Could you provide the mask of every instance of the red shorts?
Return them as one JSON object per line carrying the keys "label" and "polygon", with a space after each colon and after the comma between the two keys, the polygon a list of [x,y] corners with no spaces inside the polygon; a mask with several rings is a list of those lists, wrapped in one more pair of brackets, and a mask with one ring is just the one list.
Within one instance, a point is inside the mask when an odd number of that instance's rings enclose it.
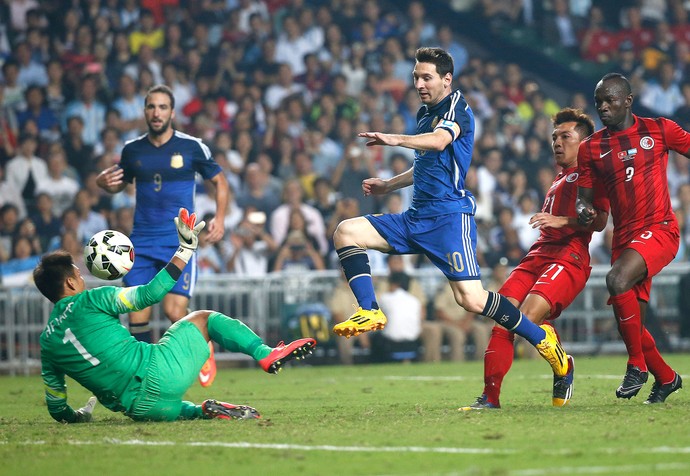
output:
{"label": "red shorts", "polygon": [[671,221],[652,225],[636,233],[631,241],[612,250],[612,265],[625,249],[633,249],[641,255],[647,265],[647,277],[632,288],[638,299],[647,302],[651,289],[652,278],[671,262],[676,256],[679,246],[680,235],[677,221]]}
{"label": "red shorts", "polygon": [[544,298],[550,305],[551,313],[548,319],[555,319],[561,314],[562,310],[569,306],[586,285],[592,267],[562,259],[558,260],[548,259],[544,257],[527,255],[512,272],[499,291],[500,294],[506,297],[513,298],[522,303],[528,294],[535,294]]}

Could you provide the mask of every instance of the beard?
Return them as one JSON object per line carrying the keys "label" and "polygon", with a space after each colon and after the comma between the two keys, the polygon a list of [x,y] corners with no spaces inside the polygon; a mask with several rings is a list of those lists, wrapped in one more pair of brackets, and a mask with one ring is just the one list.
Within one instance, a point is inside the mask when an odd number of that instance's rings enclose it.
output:
{"label": "beard", "polygon": [[155,136],[159,136],[167,132],[170,128],[172,119],[167,119],[169,120],[165,121],[156,129],[154,125],[150,122],[147,123],[149,135]]}

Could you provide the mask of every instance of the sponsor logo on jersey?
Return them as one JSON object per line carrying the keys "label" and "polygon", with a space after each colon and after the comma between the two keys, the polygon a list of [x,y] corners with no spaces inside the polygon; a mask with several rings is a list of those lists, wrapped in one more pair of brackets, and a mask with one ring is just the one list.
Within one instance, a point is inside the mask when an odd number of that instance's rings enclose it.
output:
{"label": "sponsor logo on jersey", "polygon": [[645,136],[640,139],[640,147],[646,150],[649,150],[653,148],[655,143],[653,138],[652,138],[648,136]]}
{"label": "sponsor logo on jersey", "polygon": [[632,148],[625,151],[618,152],[617,157],[622,161],[624,161],[633,160],[635,156],[638,152],[638,148]]}
{"label": "sponsor logo on jersey", "polygon": [[571,183],[576,182],[579,176],[580,175],[576,172],[569,174],[566,178],[566,182]]}
{"label": "sponsor logo on jersey", "polygon": [[183,167],[184,163],[183,157],[180,153],[176,153],[171,156],[171,159],[170,164],[171,168],[178,169]]}

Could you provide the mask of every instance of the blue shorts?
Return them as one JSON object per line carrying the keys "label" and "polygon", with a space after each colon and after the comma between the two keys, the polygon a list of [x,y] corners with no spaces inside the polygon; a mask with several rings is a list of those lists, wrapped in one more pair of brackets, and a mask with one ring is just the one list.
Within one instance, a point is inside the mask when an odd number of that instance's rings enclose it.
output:
{"label": "blue shorts", "polygon": [[446,276],[450,281],[475,280],[480,279],[480,269],[476,259],[477,230],[473,215],[463,213],[455,213],[431,217],[411,217],[408,211],[401,214],[367,215],[365,216],[378,232],[389,244],[393,249],[392,254],[425,254]]}
{"label": "blue shorts", "polygon": [[[165,267],[176,251],[177,247],[140,247],[135,247],[135,259],[133,267],[123,279],[123,284],[127,287],[147,284],[152,280],[159,271]],[[189,262],[184,269],[180,277],[170,293],[181,295],[190,298],[193,293],[198,275],[197,271],[196,254],[194,254]]]}

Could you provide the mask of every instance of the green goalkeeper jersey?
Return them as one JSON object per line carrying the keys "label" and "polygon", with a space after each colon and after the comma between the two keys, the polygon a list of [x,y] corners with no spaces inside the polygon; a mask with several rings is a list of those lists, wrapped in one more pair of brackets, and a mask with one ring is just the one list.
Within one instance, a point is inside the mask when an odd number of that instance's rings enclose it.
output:
{"label": "green goalkeeper jersey", "polygon": [[40,337],[42,369],[46,400],[49,412],[57,421],[75,422],[75,412],[67,403],[65,375],[69,376],[89,390],[96,396],[101,404],[113,411],[126,411],[131,405],[141,381],[146,373],[151,351],[151,344],[137,341],[119,321],[120,314],[141,310],[160,301],[176,283],[167,270],[163,269],[147,285],[125,288],[106,286],[84,291],[74,296],[66,297],[57,302]]}

